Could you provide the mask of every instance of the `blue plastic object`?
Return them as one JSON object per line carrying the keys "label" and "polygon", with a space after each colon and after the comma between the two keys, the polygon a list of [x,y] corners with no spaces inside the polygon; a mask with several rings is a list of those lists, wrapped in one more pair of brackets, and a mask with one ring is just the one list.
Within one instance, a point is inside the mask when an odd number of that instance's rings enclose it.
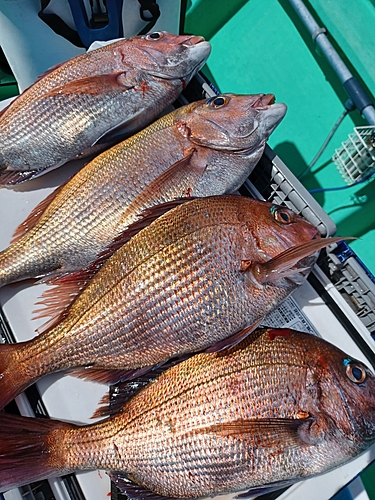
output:
{"label": "blue plastic object", "polygon": [[123,0],[106,0],[106,12],[103,13],[100,9],[100,3],[97,2],[98,13],[93,13],[92,19],[89,21],[83,0],[68,0],[77,31],[81,39],[83,44],[87,47],[96,40],[104,41],[113,39],[123,37],[122,14],[122,10]]}

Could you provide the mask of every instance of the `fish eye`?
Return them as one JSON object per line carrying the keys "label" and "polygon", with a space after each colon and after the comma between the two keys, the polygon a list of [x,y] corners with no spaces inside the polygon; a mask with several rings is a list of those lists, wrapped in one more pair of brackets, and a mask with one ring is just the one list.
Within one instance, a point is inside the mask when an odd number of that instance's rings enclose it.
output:
{"label": "fish eye", "polygon": [[223,96],[214,96],[206,101],[206,105],[209,107],[216,109],[220,108],[227,105],[229,101],[229,100],[227,97]]}
{"label": "fish eye", "polygon": [[293,222],[294,220],[294,213],[289,210],[285,208],[280,207],[272,206],[270,210],[273,215],[276,222],[283,224],[289,224]]}
{"label": "fish eye", "polygon": [[353,363],[349,363],[346,367],[346,373],[349,379],[353,382],[357,384],[360,384],[364,382],[366,378],[366,373],[364,368],[357,364]]}
{"label": "fish eye", "polygon": [[145,37],[145,39],[150,40],[155,40],[159,39],[163,37],[163,33],[159,32],[152,32],[154,33],[147,34]]}

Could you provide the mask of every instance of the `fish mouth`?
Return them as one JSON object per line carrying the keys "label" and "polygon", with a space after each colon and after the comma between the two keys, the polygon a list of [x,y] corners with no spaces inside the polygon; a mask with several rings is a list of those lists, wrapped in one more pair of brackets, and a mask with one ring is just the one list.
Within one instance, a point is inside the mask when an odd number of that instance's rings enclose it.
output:
{"label": "fish mouth", "polygon": [[[191,77],[204,65],[211,51],[211,46],[210,42],[206,41],[204,37],[191,35],[177,45],[179,51],[188,50],[189,55],[186,61],[182,60],[180,63],[174,58],[178,56],[178,52],[169,59],[167,55],[163,54],[159,51],[152,51],[149,47],[148,49],[138,48],[139,51],[142,52],[152,60],[156,68],[145,68],[134,66],[138,69],[144,71],[150,75],[165,80],[184,79],[186,84],[190,81]],[[165,68],[156,69],[161,66]]]}
{"label": "fish mouth", "polygon": [[196,45],[202,42],[204,42],[206,41],[204,37],[192,35],[192,36],[185,40],[186,41],[181,42],[181,45],[185,46],[189,46]]}
{"label": "fish mouth", "polygon": [[263,95],[262,95],[253,103],[251,107],[258,109],[265,109],[276,102],[276,98],[274,94],[265,94]]}

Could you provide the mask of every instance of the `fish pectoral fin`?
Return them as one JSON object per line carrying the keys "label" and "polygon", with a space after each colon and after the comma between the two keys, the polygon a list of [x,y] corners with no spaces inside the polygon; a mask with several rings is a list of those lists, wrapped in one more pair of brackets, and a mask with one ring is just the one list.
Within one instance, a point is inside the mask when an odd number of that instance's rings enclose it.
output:
{"label": "fish pectoral fin", "polygon": [[[139,207],[147,206],[151,199],[154,204],[161,203],[167,199],[172,199],[177,196],[185,196],[189,197],[191,192],[194,188],[201,175],[202,171],[200,172],[189,164],[194,151],[193,147],[182,159],[174,163],[164,172],[153,180],[135,199],[129,206],[126,213],[139,212]],[[180,193],[177,192],[178,185]]]}
{"label": "fish pectoral fin", "polygon": [[139,130],[144,124],[144,108],[140,108],[137,113],[130,118],[118,124],[112,128],[108,130],[97,139],[93,142],[92,147],[96,145],[108,145],[122,141],[128,138]]}
{"label": "fish pectoral fin", "polygon": [[238,499],[252,499],[257,497],[261,495],[265,495],[278,490],[287,488],[296,482],[295,480],[286,480],[284,481],[280,481],[262,486],[258,486],[250,489],[243,493],[238,494],[233,498]]}
{"label": "fish pectoral fin", "polygon": [[[119,490],[127,496],[131,500],[176,500],[175,498],[164,496],[159,495],[156,493],[154,493],[146,488],[138,485],[130,479],[130,475],[126,476],[123,472],[107,472],[111,480]],[[182,498],[179,500],[187,500]]]}
{"label": "fish pectoral fin", "polygon": [[203,351],[209,353],[213,352],[217,352],[225,349],[230,348],[236,345],[246,338],[249,335],[261,324],[264,319],[264,316],[252,324],[245,328],[244,328],[227,338],[214,344]]}
{"label": "fish pectoral fin", "polygon": [[194,433],[215,434],[224,437],[234,437],[241,440],[245,439],[251,441],[253,446],[274,447],[282,443],[287,447],[296,447],[306,443],[305,435],[308,431],[315,419],[311,417],[305,418],[281,418],[259,419],[240,419],[236,421],[216,424],[203,428],[197,429]]}
{"label": "fish pectoral fin", "polygon": [[119,73],[114,73],[90,76],[70,81],[60,86],[54,88],[40,97],[40,100],[51,97],[76,94],[77,95],[93,95],[108,94],[108,92],[130,90],[135,86],[134,77],[130,71],[129,75],[125,72],[117,72]]}
{"label": "fish pectoral fin", "polygon": [[250,273],[254,280],[261,285],[265,283],[274,282],[282,278],[292,277],[296,280],[298,274],[301,274],[312,268],[310,266],[307,268],[292,269],[296,264],[303,259],[332,244],[343,240],[352,239],[357,239],[352,237],[335,237],[329,238],[315,239],[306,243],[292,247],[284,251],[275,257],[263,263],[254,261],[242,261],[241,266],[242,271]]}

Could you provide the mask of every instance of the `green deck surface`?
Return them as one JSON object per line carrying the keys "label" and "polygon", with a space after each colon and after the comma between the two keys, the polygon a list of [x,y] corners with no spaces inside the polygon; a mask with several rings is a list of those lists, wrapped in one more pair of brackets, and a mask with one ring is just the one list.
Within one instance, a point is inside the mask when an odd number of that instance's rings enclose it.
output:
{"label": "green deck surface", "polygon": [[[309,34],[287,0],[226,0],[193,0],[188,2],[185,31],[205,36],[212,44],[212,51],[205,68],[206,73],[222,92],[247,93],[274,93],[279,101],[285,102],[288,106],[288,113],[270,139],[269,144],[297,177],[303,171],[316,154],[343,110],[348,97],[337,76],[325,59],[318,51]],[[375,66],[374,62],[375,32],[375,1],[327,0],[312,0],[306,2],[319,25],[326,27],[330,39],[351,71],[364,85],[375,103]],[[340,191],[330,191],[314,194],[317,200],[337,225],[337,234],[355,236],[359,239],[349,244],[375,275],[375,209],[374,180]],[[345,117],[323,154],[312,170],[302,181],[308,190],[323,187],[345,186],[344,181],[330,158],[356,126],[369,125],[356,110]],[[375,462],[361,474],[370,499],[375,500]]]}
{"label": "green deck surface", "polygon": [[[288,114],[271,137],[269,144],[297,177],[312,160],[343,110],[348,97],[338,78],[323,56],[319,54],[307,31],[287,0],[239,0],[225,1],[193,0],[188,3],[185,31],[205,36],[212,44],[212,51],[206,67],[206,74],[211,77],[222,92],[247,93],[274,93],[279,101],[285,102],[288,106]],[[375,42],[375,5],[371,1],[329,0],[313,0],[306,2],[319,25],[327,28],[330,39],[354,75],[361,80],[372,97],[375,93],[375,66],[373,62]],[[318,193],[313,195],[337,225],[337,234],[357,236],[359,239],[350,244],[371,271],[375,273],[374,253],[375,241],[375,197],[373,193],[375,182],[371,181],[340,191]],[[321,158],[303,181],[307,189],[335,187],[346,185],[330,157],[357,125],[368,125],[356,110],[345,117]]]}

